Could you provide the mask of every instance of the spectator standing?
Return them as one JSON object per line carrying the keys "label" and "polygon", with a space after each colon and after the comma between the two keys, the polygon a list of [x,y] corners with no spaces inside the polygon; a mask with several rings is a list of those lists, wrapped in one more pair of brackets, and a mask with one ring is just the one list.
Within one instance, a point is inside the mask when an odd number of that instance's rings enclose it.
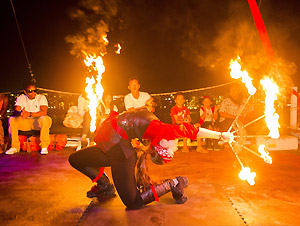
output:
{"label": "spectator standing", "polygon": [[140,86],[139,82],[137,78],[133,78],[129,80],[128,90],[129,88],[130,92],[130,93],[126,95],[124,99],[125,105],[126,110],[131,111],[144,107],[146,105],[147,101],[149,101],[151,97],[147,92],[143,92],[139,91],[140,87]]}
{"label": "spectator standing", "polygon": [[[199,113],[200,113],[200,117],[199,124],[202,128],[204,128],[212,130],[216,130],[217,127],[216,124],[218,117],[218,111],[220,107],[221,106],[212,106],[213,102],[210,96],[204,96],[202,101],[203,107],[201,107]],[[208,152],[204,147],[203,149],[201,139],[198,139],[198,146],[196,150],[197,152],[204,153],[208,153]],[[209,145],[206,141],[208,148],[210,144]]]}
{"label": "spectator standing", "polygon": [[[172,107],[170,115],[172,118],[172,123],[178,125],[182,124],[183,123],[190,123],[191,121],[190,112],[184,105],[185,99],[183,93],[179,92],[178,92],[175,97],[175,101],[176,105]],[[187,138],[183,138],[183,145],[182,152],[189,152],[189,150],[187,144]]]}
{"label": "spectator standing", "polygon": [[47,149],[50,143],[49,130],[52,124],[52,120],[48,115],[47,117],[48,102],[45,96],[37,94],[37,90],[35,82],[29,82],[24,85],[24,94],[20,95],[16,100],[15,105],[15,116],[9,117],[9,132],[11,140],[11,148],[5,152],[8,154],[14,154],[20,151],[20,144],[18,134],[19,130],[25,131],[36,130],[40,130],[40,138],[41,154],[49,154]]}
{"label": "spectator standing", "polygon": [[[101,124],[111,112],[111,111],[115,111],[118,112],[118,111],[117,107],[113,104],[113,99],[112,95],[108,93],[104,93],[102,99],[99,104],[97,108],[97,123],[96,121],[97,126]],[[83,123],[83,131],[80,143],[77,149],[78,150],[87,146],[88,145],[88,141],[87,138],[89,134],[90,130],[90,126],[91,118],[90,114],[88,111],[84,114]]]}
{"label": "spectator standing", "polygon": [[78,114],[83,118],[86,112],[90,111],[89,110],[88,106],[89,102],[87,98],[87,96],[84,92],[84,94],[81,94],[78,98]]}
{"label": "spectator standing", "polygon": [[6,115],[8,104],[8,97],[6,95],[0,94],[0,153],[3,153],[5,148],[4,145],[4,132],[2,120],[6,117]]}

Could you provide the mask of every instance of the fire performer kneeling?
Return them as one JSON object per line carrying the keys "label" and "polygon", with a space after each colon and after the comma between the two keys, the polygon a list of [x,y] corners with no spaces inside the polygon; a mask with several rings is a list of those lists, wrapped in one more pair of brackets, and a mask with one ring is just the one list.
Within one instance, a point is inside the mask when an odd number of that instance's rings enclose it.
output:
{"label": "fire performer kneeling", "polygon": [[[142,109],[131,112],[125,112],[121,114],[114,112],[97,128],[95,138],[96,146],[88,147],[71,154],[69,161],[71,165],[97,183],[91,190],[86,193],[88,197],[110,196],[115,194],[114,187],[105,173],[103,173],[104,167],[110,166],[115,187],[123,203],[130,209],[137,209],[157,199],[161,196],[171,191],[174,199],[179,204],[184,203],[187,199],[183,190],[187,185],[188,181],[186,177],[178,177],[166,180],[161,184],[152,184],[143,164],[147,158],[147,154],[151,154],[151,159],[154,163],[159,164],[167,163],[172,160],[174,153],[177,149],[177,145],[176,138],[185,137],[193,139],[200,137],[214,138],[229,141],[232,136],[230,133],[222,133],[201,128],[197,128],[190,124],[174,125],[166,124],[162,122],[152,113],[146,109]],[[150,143],[149,148],[142,148],[144,153],[139,156],[139,160],[137,164],[138,156],[136,150],[133,146],[131,141],[137,138],[141,141],[148,140]],[[135,178],[135,168],[137,166],[137,181]]]}

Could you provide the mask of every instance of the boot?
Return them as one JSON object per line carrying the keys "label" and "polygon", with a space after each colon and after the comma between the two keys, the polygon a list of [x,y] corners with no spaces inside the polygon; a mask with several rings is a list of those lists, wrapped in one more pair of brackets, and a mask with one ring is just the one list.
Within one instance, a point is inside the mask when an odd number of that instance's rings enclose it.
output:
{"label": "boot", "polygon": [[105,173],[103,173],[99,179],[98,178],[97,184],[92,187],[90,191],[87,192],[87,196],[88,198],[92,198],[102,196],[115,196],[115,189],[113,184],[111,184],[109,179]]}
{"label": "boot", "polygon": [[187,187],[188,182],[188,178],[186,177],[175,177],[177,178],[173,180],[177,180],[177,184],[176,185],[171,187],[171,189],[172,195],[175,200],[176,203],[178,204],[182,204],[186,202],[187,201],[187,197],[184,193],[184,188]]}
{"label": "boot", "polygon": [[[188,198],[184,195],[183,188],[187,186],[188,181],[186,177],[177,177],[174,179],[168,179],[166,180],[161,184],[153,186],[158,197],[160,197],[170,191],[172,191],[173,198],[175,199],[176,203],[180,204],[185,202]],[[148,190],[140,194],[143,200],[145,205],[155,200],[154,193],[153,195],[152,189],[149,188]]]}

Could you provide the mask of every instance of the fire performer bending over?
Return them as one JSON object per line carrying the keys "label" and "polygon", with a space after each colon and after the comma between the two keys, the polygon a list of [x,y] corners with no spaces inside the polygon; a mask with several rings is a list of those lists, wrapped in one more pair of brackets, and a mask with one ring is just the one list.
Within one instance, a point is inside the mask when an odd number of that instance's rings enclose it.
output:
{"label": "fire performer bending over", "polygon": [[[114,187],[105,173],[103,173],[104,167],[111,167],[112,176],[114,184],[121,199],[128,209],[137,209],[155,200],[159,197],[171,191],[174,199],[179,204],[184,203],[187,199],[183,190],[187,185],[188,181],[186,177],[177,177],[174,179],[168,179],[160,184],[151,183],[149,176],[145,173],[147,169],[146,164],[147,154],[151,154],[151,159],[154,163],[159,164],[167,163],[172,160],[174,153],[177,149],[177,143],[176,138],[185,137],[193,139],[200,137],[214,138],[228,141],[232,138],[230,133],[222,133],[201,128],[197,128],[190,124],[174,125],[166,124],[162,122],[152,113],[146,109],[142,109],[136,111],[120,113],[112,112],[108,118],[97,128],[96,132],[95,141],[97,145],[85,148],[80,150],[69,157],[69,161],[72,166],[79,171],[89,177],[92,181],[98,183],[91,190],[86,193],[88,197],[110,196],[115,194]],[[150,144],[148,148],[142,148],[142,154],[138,156],[136,149],[133,146],[131,141],[137,138],[141,141],[149,140]],[[135,176],[135,168],[137,166],[136,181]]]}

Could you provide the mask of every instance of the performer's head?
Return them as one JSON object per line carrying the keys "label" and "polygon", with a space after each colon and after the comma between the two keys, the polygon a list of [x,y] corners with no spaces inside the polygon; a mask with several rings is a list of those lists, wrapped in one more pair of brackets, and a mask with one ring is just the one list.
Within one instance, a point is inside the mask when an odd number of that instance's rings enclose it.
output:
{"label": "performer's head", "polygon": [[182,92],[178,92],[177,94],[176,92],[175,98],[175,102],[178,107],[182,107],[185,101],[185,100],[184,96]]}
{"label": "performer's head", "polygon": [[230,98],[235,104],[240,105],[242,103],[244,96],[243,97],[244,92],[243,94],[243,89],[240,83],[238,82],[234,83],[230,86],[229,92],[229,96]]}
{"label": "performer's head", "polygon": [[[105,106],[105,107],[110,109],[111,110],[115,109],[114,108],[113,100],[113,96],[109,93],[107,92],[105,92],[103,93],[102,102]],[[104,112],[105,112],[104,106],[101,105],[101,111]]]}
{"label": "performer's head", "polygon": [[35,82],[30,80],[31,81],[28,81],[24,82],[23,87],[24,87],[24,91],[27,97],[32,100],[33,99],[35,99],[37,92],[36,84]]}
{"label": "performer's head", "polygon": [[177,146],[178,141],[176,140],[170,140],[168,141],[164,139],[162,139],[157,145],[153,147],[153,149],[151,153],[151,159],[153,163],[161,165],[161,164],[170,162],[173,158],[174,154],[177,150],[178,149]]}
{"label": "performer's head", "polygon": [[137,78],[133,77],[134,78],[130,78],[128,88],[131,92],[131,93],[138,92],[140,87],[140,86],[139,82]]}
{"label": "performer's head", "polygon": [[212,100],[210,96],[204,96],[202,102],[203,106],[207,108],[209,108],[212,104]]}

